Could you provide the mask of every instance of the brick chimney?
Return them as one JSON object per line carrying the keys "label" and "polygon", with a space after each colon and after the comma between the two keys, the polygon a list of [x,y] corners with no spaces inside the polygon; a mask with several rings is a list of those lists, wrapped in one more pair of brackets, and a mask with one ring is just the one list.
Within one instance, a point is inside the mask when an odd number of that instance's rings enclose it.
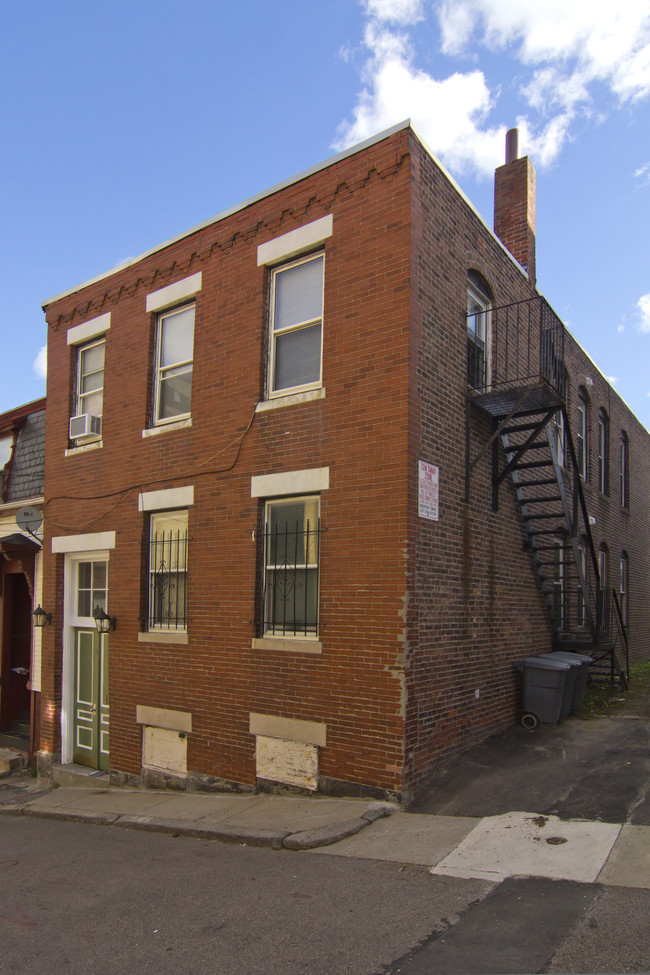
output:
{"label": "brick chimney", "polygon": [[536,189],[536,180],[535,171],[528,157],[518,158],[518,129],[508,130],[506,137],[506,163],[495,170],[494,203],[494,231],[513,256],[527,271],[531,285],[535,286],[536,276],[535,253]]}

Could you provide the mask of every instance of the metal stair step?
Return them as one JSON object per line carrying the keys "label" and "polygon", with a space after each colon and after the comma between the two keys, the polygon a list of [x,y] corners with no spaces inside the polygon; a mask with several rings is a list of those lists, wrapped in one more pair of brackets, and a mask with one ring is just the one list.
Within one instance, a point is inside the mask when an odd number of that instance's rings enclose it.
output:
{"label": "metal stair step", "polygon": [[521,489],[531,487],[535,487],[547,485],[556,485],[558,480],[554,477],[550,478],[547,478],[530,481],[518,481],[515,485],[517,489]]}
{"label": "metal stair step", "polygon": [[525,450],[548,449],[548,442],[544,441],[538,441],[528,444],[515,444],[504,447],[504,452],[515,453],[525,447]]}
{"label": "metal stair step", "polygon": [[514,465],[513,470],[524,470],[536,468],[547,467],[553,467],[553,460],[545,460],[543,461],[533,461],[525,462],[518,464]]}
{"label": "metal stair step", "polygon": [[557,496],[554,495],[550,496],[526,497],[520,500],[520,504],[529,504],[561,501],[562,500],[561,496],[557,495]]}
{"label": "metal stair step", "polygon": [[529,514],[522,514],[522,518],[526,521],[548,519],[555,518],[553,519],[563,518],[564,512],[560,512],[543,513]]}

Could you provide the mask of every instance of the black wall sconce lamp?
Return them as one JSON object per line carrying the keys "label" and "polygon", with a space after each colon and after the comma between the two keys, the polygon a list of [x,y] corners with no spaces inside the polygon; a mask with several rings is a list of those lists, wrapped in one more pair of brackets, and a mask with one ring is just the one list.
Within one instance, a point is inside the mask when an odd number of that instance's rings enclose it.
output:
{"label": "black wall sconce lamp", "polygon": [[50,625],[52,621],[52,613],[44,611],[39,603],[37,608],[31,612],[34,620],[34,627],[41,628],[46,625]]}
{"label": "black wall sconce lamp", "polygon": [[94,611],[93,616],[98,633],[105,634],[116,629],[116,617],[111,617],[102,609],[100,607],[96,607]]}

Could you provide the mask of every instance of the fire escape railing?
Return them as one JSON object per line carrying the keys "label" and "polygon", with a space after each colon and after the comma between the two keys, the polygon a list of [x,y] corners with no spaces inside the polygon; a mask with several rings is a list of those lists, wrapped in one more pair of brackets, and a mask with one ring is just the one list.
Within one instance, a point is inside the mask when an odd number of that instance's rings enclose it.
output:
{"label": "fire escape railing", "polygon": [[[491,308],[488,313],[488,357],[493,369],[474,370],[475,382],[470,382],[477,392],[488,392],[504,386],[523,386],[544,380],[562,399],[566,394],[566,382],[564,362],[565,326],[543,296],[536,297]],[[470,376],[472,372],[470,361]]]}

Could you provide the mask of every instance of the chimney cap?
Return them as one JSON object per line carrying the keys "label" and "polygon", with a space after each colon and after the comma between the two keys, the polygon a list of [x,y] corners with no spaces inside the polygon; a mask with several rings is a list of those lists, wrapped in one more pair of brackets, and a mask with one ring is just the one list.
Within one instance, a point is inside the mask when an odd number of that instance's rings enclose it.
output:
{"label": "chimney cap", "polygon": [[506,136],[506,164],[513,162],[518,158],[518,128],[515,127],[507,131]]}

